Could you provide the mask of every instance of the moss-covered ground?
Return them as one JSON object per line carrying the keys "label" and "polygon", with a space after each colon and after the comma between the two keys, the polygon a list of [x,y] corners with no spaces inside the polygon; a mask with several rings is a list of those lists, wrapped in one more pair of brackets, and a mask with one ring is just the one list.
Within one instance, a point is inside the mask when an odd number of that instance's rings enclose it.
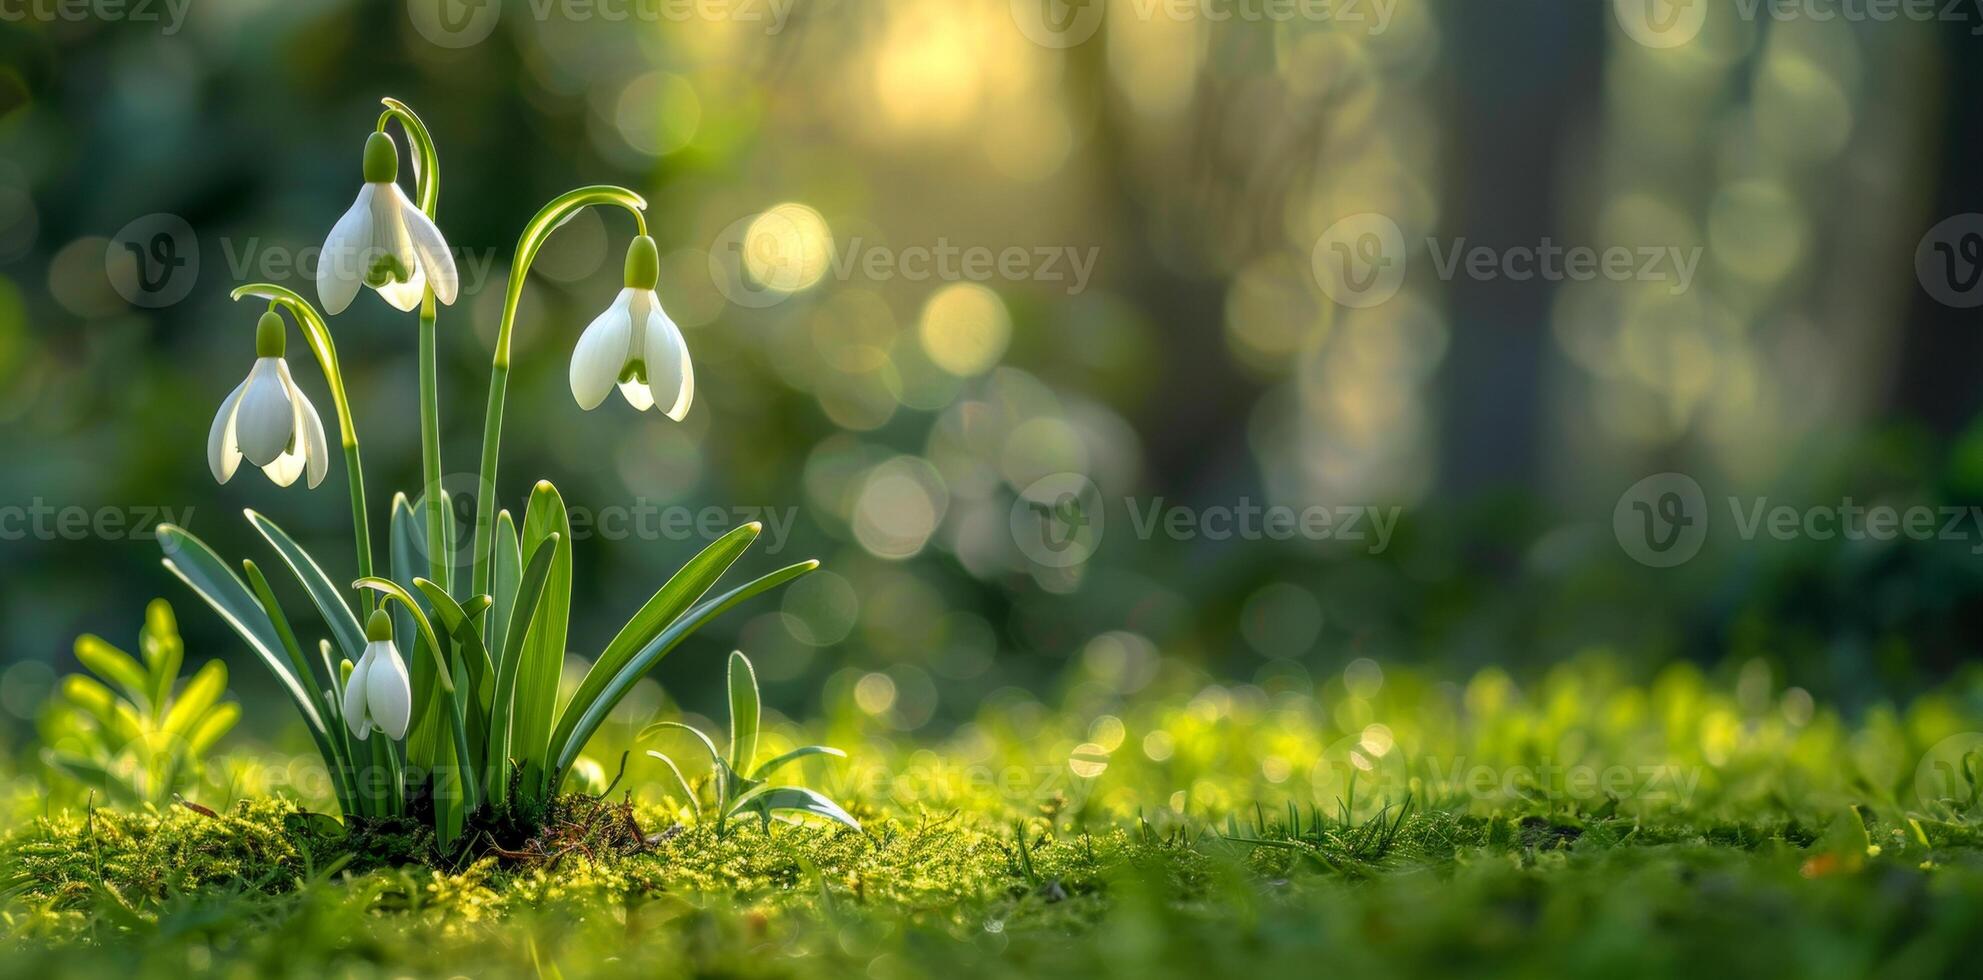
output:
{"label": "moss-covered ground", "polygon": [[[452,861],[421,860],[422,846],[391,827],[346,826],[259,791],[206,807],[27,806],[0,843],[0,976],[874,976],[1779,976],[1969,976],[1983,959],[1983,848],[1975,779],[1983,719],[1973,684],[1844,717],[1800,693],[1676,668],[1638,686],[1598,661],[1562,669],[1524,688],[1491,671],[1462,686],[1429,685],[1396,671],[1380,687],[1284,693],[1195,685],[1186,694],[1087,703],[1081,688],[1055,706],[1005,701],[943,742],[879,737],[849,718],[773,726],[786,741],[823,732],[855,756],[805,774],[859,815],[866,831],[745,820],[719,836],[634,770],[609,799],[569,798],[556,825],[527,841],[481,841]],[[862,762],[892,779],[833,769]]]}

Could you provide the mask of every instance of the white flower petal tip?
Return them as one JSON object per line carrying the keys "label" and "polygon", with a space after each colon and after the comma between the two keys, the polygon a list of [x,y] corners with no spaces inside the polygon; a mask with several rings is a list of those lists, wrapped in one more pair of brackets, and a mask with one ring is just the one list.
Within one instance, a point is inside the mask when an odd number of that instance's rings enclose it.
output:
{"label": "white flower petal tip", "polygon": [[347,726],[356,739],[365,740],[369,736],[372,726],[367,710],[367,679],[375,659],[373,648],[369,646],[354,666],[351,676],[346,680],[342,706]]}
{"label": "white flower petal tip", "polygon": [[258,358],[247,378],[222,403],[210,430],[207,453],[210,470],[218,482],[227,483],[245,458],[278,486],[289,486],[305,473],[309,474],[308,486],[313,488],[323,481],[329,466],[329,447],[320,416],[290,374],[284,359],[268,356]]}
{"label": "white flower petal tip", "polygon": [[375,729],[395,740],[403,739],[410,724],[411,704],[410,677],[404,661],[391,640],[374,640],[369,643],[346,684],[342,702],[347,725],[356,738],[363,740]]}
{"label": "white flower petal tip", "polygon": [[319,259],[317,277],[319,298],[328,314],[335,315],[346,309],[362,285],[370,287],[395,308],[409,312],[418,307],[430,285],[439,302],[452,305],[459,293],[458,269],[446,241],[430,218],[408,198],[395,182],[369,182],[362,185],[353,204],[337,222],[325,242]]}
{"label": "white flower petal tip", "polygon": [[663,310],[654,290],[629,287],[619,293],[612,304],[585,329],[574,351],[570,376],[572,392],[578,405],[587,411],[597,407],[616,385],[631,407],[641,412],[659,406],[670,418],[680,422],[686,415],[693,396],[693,372],[687,346],[678,328]]}

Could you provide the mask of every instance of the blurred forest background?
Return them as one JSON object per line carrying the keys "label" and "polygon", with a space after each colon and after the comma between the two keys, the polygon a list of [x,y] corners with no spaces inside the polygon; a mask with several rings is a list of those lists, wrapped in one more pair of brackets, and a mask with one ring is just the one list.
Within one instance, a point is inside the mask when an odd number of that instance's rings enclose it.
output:
{"label": "blurred forest background", "polygon": [[[1983,643],[1983,526],[1956,540],[1744,540],[1725,501],[1962,506],[1983,502],[1978,315],[1925,289],[1915,259],[1932,227],[1983,206],[1983,22],[1752,17],[1715,2],[1696,39],[1668,49],[1635,42],[1610,0],[1366,0],[1325,18],[1207,20],[1128,0],[1069,6],[1106,15],[1080,43],[1040,43],[1008,0],[728,3],[726,16],[607,19],[591,6],[374,0],[193,0],[180,23],[9,16],[0,30],[0,505],[177,513],[223,554],[263,554],[239,509],[266,511],[342,574],[351,572],[343,477],[280,491],[254,473],[217,487],[202,456],[214,410],[249,365],[256,308],[227,300],[238,282],[266,278],[315,296],[310,279],[278,263],[318,245],[358,188],[360,148],[386,94],[409,102],[433,129],[443,167],[438,223],[462,257],[463,299],[440,314],[445,471],[473,472],[504,278],[521,225],[553,194],[584,183],[622,183],[646,195],[664,266],[660,294],[691,346],[700,391],[687,422],[574,405],[565,378],[577,334],[618,290],[625,216],[590,211],[553,237],[522,296],[500,498],[518,511],[532,481],[551,478],[574,507],[796,508],[778,559],[818,555],[827,569],[671,657],[657,674],[672,696],[710,700],[727,641],[753,655],[771,701],[790,713],[847,697],[900,732],[942,730],[1003,689],[1090,685],[1125,696],[1170,676],[1319,690],[1359,659],[1462,674],[1498,662],[1520,676],[1597,647],[1638,664],[1768,662],[1779,678],[1851,705],[1906,693],[1955,669]],[[0,544],[0,723],[24,728],[83,630],[126,642],[156,594],[178,606],[191,660],[224,655],[247,702],[268,683],[218,621],[160,568],[154,541],[93,533],[8,535]],[[1419,245],[1397,297],[1366,309],[1337,304],[1314,274],[1319,239],[1346,215],[1388,214],[1413,244],[1676,249],[1700,257],[1692,282],[1549,282],[1443,274]],[[367,295],[333,323],[365,446],[373,513],[418,480],[414,322]],[[1402,508],[1388,547],[1336,540],[1214,540],[1137,534],[1129,511],[1155,503],[1196,509],[1252,504]],[[699,543],[666,536],[578,541],[573,651],[593,650]],[[1612,530],[1621,493],[1666,470],[1698,480],[1713,516],[1700,554],[1672,569],[1635,562]],[[1064,568],[1033,560],[1012,528],[1015,500],[1044,476],[1088,478],[1110,509],[1091,556]],[[164,306],[134,303],[116,280],[120,236],[182,218],[198,250]],[[1033,256],[1018,274],[944,277],[848,260],[948,247]],[[322,375],[292,342],[297,380],[327,412]]]}

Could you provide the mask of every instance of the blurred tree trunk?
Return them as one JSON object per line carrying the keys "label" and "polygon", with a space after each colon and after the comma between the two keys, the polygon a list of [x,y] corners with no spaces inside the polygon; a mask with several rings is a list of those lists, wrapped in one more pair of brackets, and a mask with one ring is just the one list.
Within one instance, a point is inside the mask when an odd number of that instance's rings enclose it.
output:
{"label": "blurred tree trunk", "polygon": [[[1918,419],[1944,435],[1970,424],[1979,410],[1977,370],[1983,359],[1983,310],[1950,308],[1912,282],[1899,346],[1899,367],[1892,394],[1894,416]],[[1923,234],[1947,217],[1983,211],[1983,185],[1976,176],[1983,171],[1983,100],[1972,97],[1983,90],[1983,39],[1970,35],[1975,26],[1964,21],[1937,24],[1942,53],[1943,84],[1922,84],[1921,91],[1943,93],[1937,131],[1944,135],[1938,159],[1928,160],[1919,176],[1936,189],[1920,229]],[[1891,266],[1896,275],[1914,276],[1914,255],[1898,255]]]}
{"label": "blurred tree trunk", "polygon": [[[1534,248],[1545,239],[1567,244],[1559,209],[1571,160],[1562,148],[1589,120],[1601,91],[1610,4],[1525,0],[1490,2],[1452,2],[1444,52],[1453,69],[1449,124],[1453,154],[1446,167],[1448,207],[1439,237],[1440,247]],[[1540,478],[1540,439],[1543,433],[1545,359],[1551,350],[1549,321],[1554,285],[1543,281],[1472,280],[1461,271],[1445,287],[1451,322],[1451,345],[1444,361],[1440,485],[1445,492],[1467,495],[1514,486],[1534,486]],[[1429,254],[1414,253],[1414,261],[1433,262]]]}

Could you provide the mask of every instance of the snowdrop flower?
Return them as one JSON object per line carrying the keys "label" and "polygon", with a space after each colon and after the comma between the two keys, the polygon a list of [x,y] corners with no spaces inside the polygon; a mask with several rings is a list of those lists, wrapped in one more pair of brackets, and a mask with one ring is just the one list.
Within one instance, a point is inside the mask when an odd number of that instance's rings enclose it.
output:
{"label": "snowdrop flower", "polygon": [[244,456],[279,486],[288,486],[307,470],[309,488],[317,487],[328,471],[329,451],[324,428],[316,409],[293,380],[284,357],[284,326],[281,317],[272,310],[261,315],[256,334],[257,359],[247,378],[224,399],[209,433],[208,460],[213,475],[221,484],[229,481]]}
{"label": "snowdrop flower", "polygon": [[576,346],[570,370],[571,391],[580,407],[588,411],[600,405],[616,382],[628,403],[641,412],[658,405],[669,418],[680,422],[689,410],[694,390],[694,378],[689,353],[680,330],[662,309],[655,290],[659,269],[658,252],[653,238],[640,234],[630,244],[625,265],[624,287],[610,307],[587,326]]}
{"label": "snowdrop flower", "polygon": [[381,296],[401,311],[412,311],[422,300],[424,290],[430,283],[438,301],[452,305],[458,293],[458,275],[454,260],[436,225],[405,194],[396,183],[398,162],[394,141],[383,132],[373,132],[366,142],[363,160],[364,182],[353,205],[332,228],[318,259],[317,282],[319,298],[327,314],[339,314],[349,306],[361,283],[378,291]]}
{"label": "snowdrop flower", "polygon": [[343,700],[345,719],[354,737],[364,741],[375,727],[394,740],[404,737],[410,721],[411,694],[408,670],[393,641],[390,616],[383,609],[372,612],[366,628],[367,646],[346,682]]}

